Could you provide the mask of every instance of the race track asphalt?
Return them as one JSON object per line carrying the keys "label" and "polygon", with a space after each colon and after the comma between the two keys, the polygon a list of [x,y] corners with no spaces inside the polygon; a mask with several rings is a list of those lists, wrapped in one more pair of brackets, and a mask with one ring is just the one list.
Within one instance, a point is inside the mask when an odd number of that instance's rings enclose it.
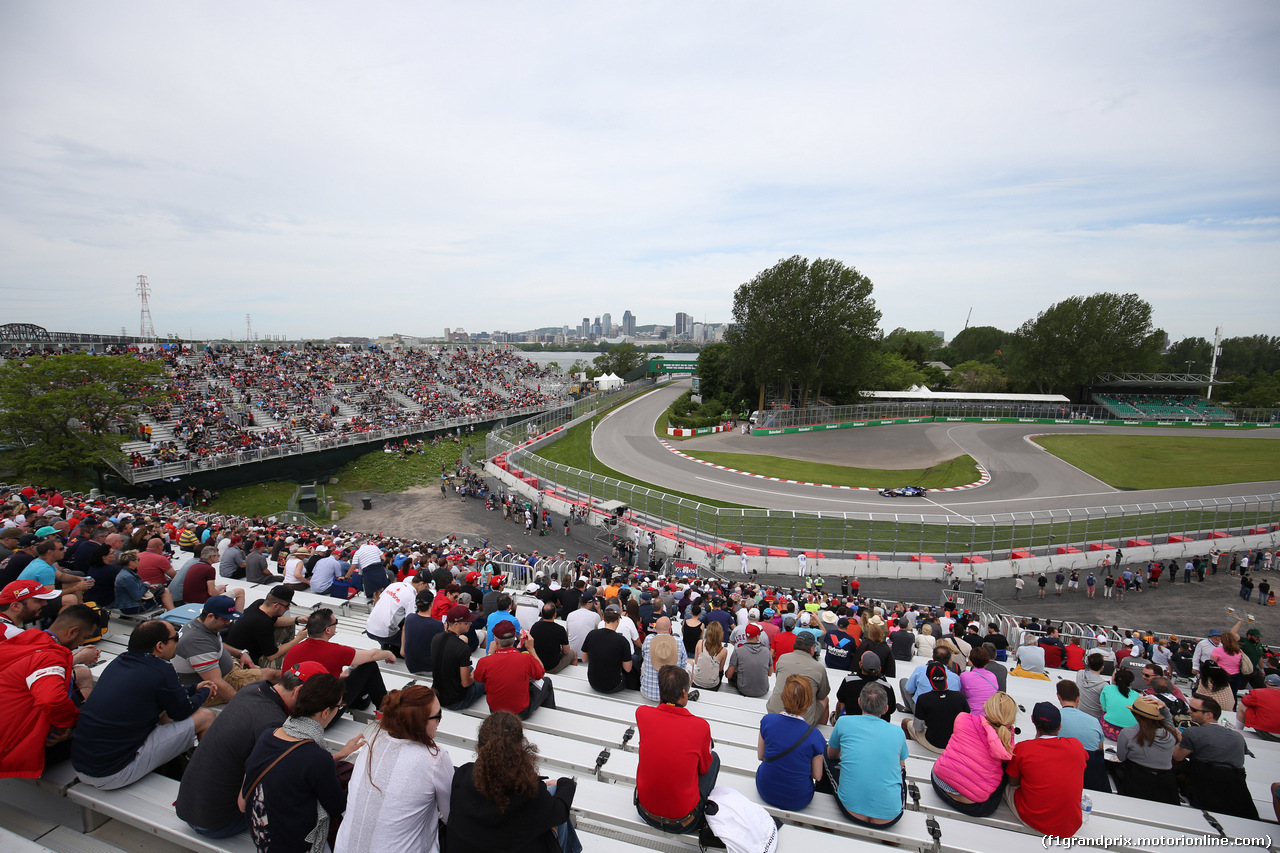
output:
{"label": "race track asphalt", "polygon": [[[1144,504],[1269,494],[1280,490],[1280,480],[1191,488],[1132,491],[1117,490],[1037,447],[1028,436],[1049,433],[1107,433],[1169,435],[1173,429],[1032,424],[932,423],[863,428],[765,437],[724,433],[671,443],[683,452],[694,455],[700,450],[789,457],[864,468],[923,468],[967,452],[991,474],[991,481],[981,487],[955,492],[934,491],[924,498],[884,498],[873,492],[772,481],[719,469],[683,458],[665,447],[654,434],[654,423],[671,401],[690,386],[686,379],[640,397],[607,416],[593,432],[593,451],[604,465],[661,488],[754,507],[811,511],[871,513],[949,514],[962,518],[1026,511]],[[1176,435],[1280,439],[1280,430],[1229,432],[1219,429],[1176,428]]]}

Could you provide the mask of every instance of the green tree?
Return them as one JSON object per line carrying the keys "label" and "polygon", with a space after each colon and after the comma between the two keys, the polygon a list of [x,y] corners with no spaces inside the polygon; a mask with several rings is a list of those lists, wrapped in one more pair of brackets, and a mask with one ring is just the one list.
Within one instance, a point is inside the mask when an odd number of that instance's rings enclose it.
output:
{"label": "green tree", "polygon": [[949,358],[953,359],[952,364],[959,364],[970,361],[990,362],[994,360],[1000,360],[1004,346],[1010,337],[1009,333],[992,326],[977,326],[964,329],[950,342],[947,348]]}
{"label": "green tree", "polygon": [[884,337],[881,343],[882,352],[894,352],[921,366],[933,359],[933,354],[942,343],[932,331],[912,331],[899,327]]}
{"label": "green tree", "polygon": [[138,407],[157,404],[167,397],[168,381],[162,364],[155,361],[144,362],[128,356],[98,356],[76,353],[49,357],[10,360],[0,367],[0,434],[10,446],[7,458],[20,474],[36,477],[66,471],[96,470],[100,480],[106,471],[106,459],[120,458],[121,430],[132,432]]}
{"label": "green tree", "polygon": [[613,373],[621,377],[639,367],[644,360],[644,355],[632,344],[627,341],[611,346],[609,351],[594,359],[595,365],[605,373]]}
{"label": "green tree", "polygon": [[[1222,353],[1218,362],[1220,372],[1231,374],[1252,374],[1257,372],[1272,373],[1280,369],[1280,337],[1261,335],[1248,336],[1222,340]],[[1204,372],[1208,371],[1208,361],[1204,366]]]}
{"label": "green tree", "polygon": [[795,255],[756,275],[734,292],[733,323],[725,337],[743,374],[752,376],[759,391],[759,407],[763,409],[768,388],[789,390],[793,383],[799,387],[800,406],[807,405],[810,396],[821,395],[824,382],[847,376],[846,362],[866,358],[874,349],[880,315],[871,296],[873,286],[870,280],[856,270],[830,258],[812,261]]}
{"label": "green tree", "polygon": [[925,374],[918,364],[906,357],[895,352],[875,353],[873,357],[875,363],[874,374],[877,378],[876,384],[877,390],[894,391],[905,391],[915,386],[925,384]]}
{"label": "green tree", "polygon": [[1163,357],[1164,368],[1167,372],[1176,373],[1188,373],[1188,363],[1191,362],[1190,371],[1198,373],[1208,373],[1212,358],[1212,343],[1201,337],[1193,337],[1183,339],[1172,345]]}
{"label": "green tree", "polygon": [[[1223,386],[1215,392],[1233,405],[1251,409],[1267,409],[1280,408],[1280,371],[1270,374],[1262,370],[1248,376],[1238,377],[1232,380],[1231,384]],[[1218,402],[1216,396],[1214,402]]]}
{"label": "green tree", "polygon": [[1012,338],[1009,372],[1011,380],[1022,387],[1034,388],[1040,393],[1063,393],[1076,398],[1080,387],[1104,372],[1135,372],[1152,370],[1158,363],[1165,337],[1164,332],[1152,326],[1152,306],[1135,294],[1098,293],[1088,297],[1073,297],[1055,304],[1021,326]]}
{"label": "green tree", "polygon": [[954,390],[964,393],[1001,393],[1007,389],[1008,380],[997,367],[980,361],[972,360],[960,364],[953,368],[949,377],[950,385]]}

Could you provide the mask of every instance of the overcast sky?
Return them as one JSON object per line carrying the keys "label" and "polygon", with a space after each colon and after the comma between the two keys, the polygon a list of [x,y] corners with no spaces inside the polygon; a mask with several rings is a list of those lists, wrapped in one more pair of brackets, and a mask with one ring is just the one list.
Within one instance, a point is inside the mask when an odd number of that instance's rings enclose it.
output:
{"label": "overcast sky", "polygon": [[242,337],[248,312],[256,333],[296,336],[440,334],[444,326],[513,331],[631,310],[640,323],[672,324],[677,310],[713,322],[729,320],[734,289],[784,256],[835,257],[871,277],[884,328],[959,330],[965,321],[1011,329],[1060,299],[1107,290],[1141,294],[1171,337],[1277,333],[1280,326],[1280,5],[1273,2],[1191,3],[422,3],[59,3],[6,0],[0,17],[0,322],[28,321],[61,331],[138,332],[137,274],[149,276],[157,332]]}

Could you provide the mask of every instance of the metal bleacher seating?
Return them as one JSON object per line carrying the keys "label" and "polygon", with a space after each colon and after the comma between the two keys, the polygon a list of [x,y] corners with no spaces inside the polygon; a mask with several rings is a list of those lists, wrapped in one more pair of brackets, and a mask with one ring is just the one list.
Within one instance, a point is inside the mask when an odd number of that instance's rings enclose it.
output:
{"label": "metal bleacher seating", "polygon": [[[1042,841],[1004,805],[990,818],[973,819],[957,813],[940,800],[929,781],[934,755],[908,739],[909,806],[902,820],[888,830],[851,826],[829,795],[818,794],[803,811],[779,810],[762,802],[755,788],[757,735],[766,700],[743,697],[726,684],[719,692],[705,691],[689,709],[710,722],[721,767],[719,781],[758,803],[783,823],[778,849],[787,853],[866,850],[888,844],[924,853],[1020,853],[1043,849]],[[538,748],[544,774],[575,776],[579,786],[573,809],[584,849],[616,851],[660,850],[675,853],[697,849],[697,836],[671,836],[652,829],[637,817],[632,798],[639,758],[634,709],[645,700],[637,693],[597,694],[587,684],[585,667],[569,667],[554,676],[558,709],[538,709],[525,724],[527,736]],[[64,803],[64,813],[74,816],[56,831],[75,838],[110,818],[182,849],[205,852],[253,850],[247,835],[217,841],[196,836],[172,811],[178,783],[156,774],[120,791],[105,792],[77,783],[70,766],[59,764],[34,783],[7,781],[27,795]],[[1229,836],[1275,838],[1274,824],[1206,814],[1184,806],[1161,805],[1093,791],[1094,811],[1078,846],[1100,846],[1099,837],[1108,837],[1107,849],[1144,852],[1187,845],[1220,835],[1213,821]],[[334,607],[340,624],[335,641],[359,648],[375,647],[363,631],[367,608],[362,599],[346,601],[312,593],[297,593],[292,613],[300,615],[320,606]],[[444,712],[437,739],[458,766],[472,759],[479,725],[489,712],[483,701],[462,712]],[[1271,815],[1269,785],[1280,762],[1280,746],[1249,735],[1250,788],[1261,814]],[[1008,690],[1020,704],[1018,722],[1024,739],[1032,729],[1029,711],[1037,701],[1054,701],[1054,680],[1072,673],[1054,670],[1050,682],[1010,677]],[[356,714],[333,723],[326,735],[335,748],[373,723],[371,714]],[[401,662],[380,665],[388,689],[418,681],[430,683],[430,675],[409,673]],[[104,663],[124,649],[130,624],[122,622],[101,642]],[[232,580],[229,584],[245,589],[248,604],[263,596],[268,588]],[[900,678],[926,661],[898,662]],[[12,802],[12,788],[0,789],[0,801]],[[843,673],[830,671],[833,693]],[[8,845],[0,838],[4,850],[43,849]],[[1122,840],[1160,838],[1162,844]],[[63,841],[57,849],[75,849]],[[829,725],[819,729],[829,737]],[[894,723],[906,716],[898,711]]]}

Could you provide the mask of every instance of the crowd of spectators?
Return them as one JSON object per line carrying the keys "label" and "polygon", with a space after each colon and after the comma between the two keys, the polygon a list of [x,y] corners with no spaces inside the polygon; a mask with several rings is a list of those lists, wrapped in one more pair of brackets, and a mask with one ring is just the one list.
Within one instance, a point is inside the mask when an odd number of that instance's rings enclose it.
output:
{"label": "crowd of spectators", "polygon": [[[207,347],[203,350],[131,348],[106,352],[162,363],[168,376],[168,399],[142,410],[136,434],[146,446],[129,448],[129,465],[135,469],[175,462],[209,462],[244,452],[302,448],[309,440],[322,448],[348,436],[418,426],[428,430],[434,424],[465,419],[486,419],[557,403],[563,377],[509,350],[440,346],[402,351],[309,344],[301,346]],[[10,353],[13,358],[56,357],[47,353]],[[173,436],[162,438],[155,434],[159,425],[167,426]]]}
{"label": "crowd of spectators", "polygon": [[[728,688],[764,701],[755,785],[761,799],[781,810],[803,811],[817,795],[831,797],[850,823],[886,830],[902,817],[909,740],[937,756],[931,784],[949,807],[973,816],[990,815],[1003,801],[1036,832],[1070,836],[1081,827],[1084,791],[1102,790],[1256,818],[1244,781],[1244,730],[1280,739],[1280,669],[1259,635],[1241,620],[1189,647],[1175,636],[1063,637],[1056,625],[1032,621],[1004,630],[958,608],[875,601],[845,583],[829,591],[680,577],[634,569],[632,555],[546,554],[483,542],[425,541],[274,524],[262,518],[199,518],[171,504],[114,499],[69,502],[52,490],[0,491],[0,614],[8,639],[0,643],[0,703],[10,724],[0,734],[0,776],[39,776],[47,762],[67,754],[85,783],[105,788],[124,787],[196,746],[181,783],[176,811],[196,832],[216,837],[249,830],[260,849],[305,848],[333,837],[337,850],[432,849],[440,821],[447,826],[445,849],[518,850],[572,834],[573,780],[541,781],[520,721],[558,704],[551,677],[579,665],[595,692],[635,696],[639,749],[636,806],[640,818],[661,832],[730,832],[709,806],[720,770],[710,724],[694,711],[703,694]],[[343,643],[333,609],[321,607],[296,620],[287,613],[298,590],[369,603],[364,630],[379,648],[358,650]],[[117,606],[124,592],[139,621],[124,652],[94,678],[85,667],[98,650],[79,648],[101,631],[99,610]],[[488,706],[474,763],[457,765],[434,740],[443,712],[477,705]],[[353,737],[335,756],[325,746],[324,731],[340,713],[382,711],[376,738]],[[1016,738],[1017,679],[1046,680],[1056,667],[1066,676],[1030,713],[1035,732]],[[422,682],[389,692],[378,668],[400,658]],[[183,602],[198,610],[181,629],[154,617]],[[269,585],[257,600],[235,599],[228,578]],[[522,628],[519,592],[540,601],[531,629]],[[529,582],[511,590],[514,563]],[[130,593],[135,574],[151,595]],[[342,760],[356,760],[345,786]],[[766,816],[757,833],[777,832]]]}

